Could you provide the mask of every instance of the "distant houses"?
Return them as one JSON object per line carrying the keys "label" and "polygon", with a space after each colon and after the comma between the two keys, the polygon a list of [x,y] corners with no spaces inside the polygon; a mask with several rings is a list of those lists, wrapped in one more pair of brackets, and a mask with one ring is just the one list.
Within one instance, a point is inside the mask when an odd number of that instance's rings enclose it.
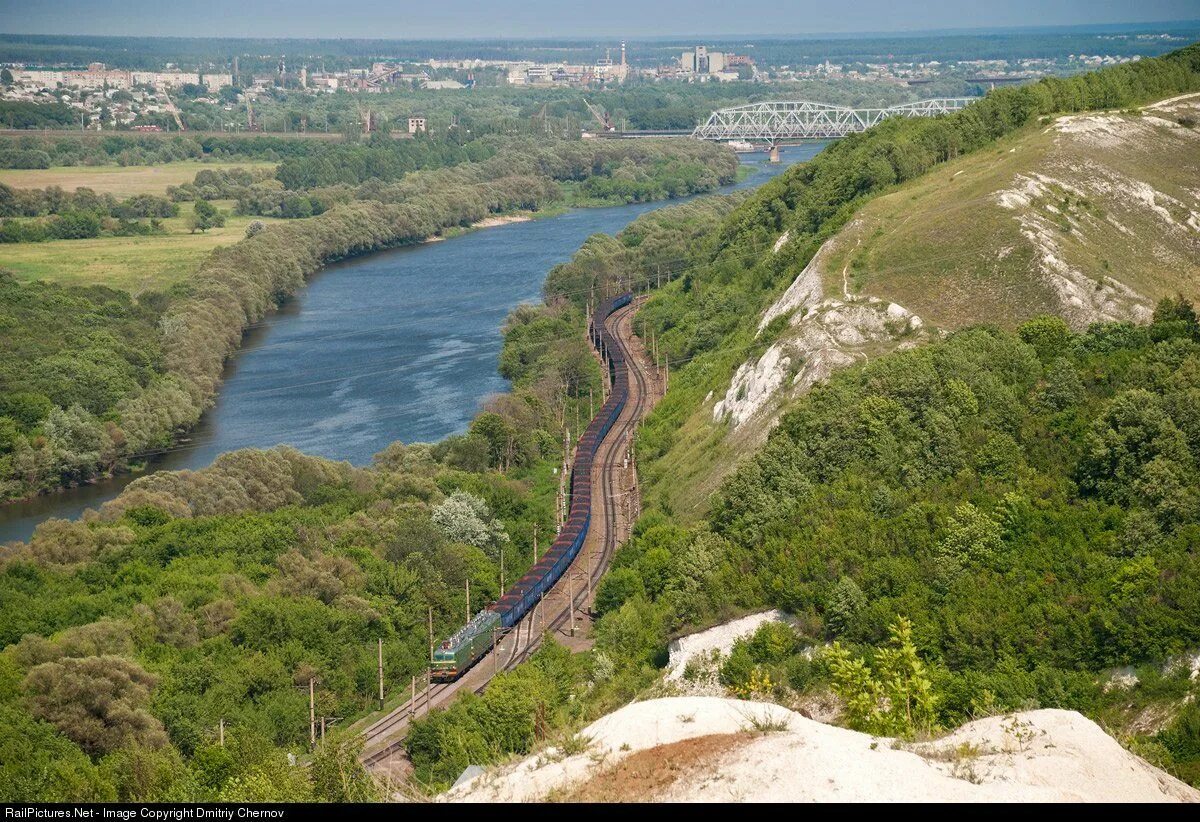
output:
{"label": "distant houses", "polygon": [[211,73],[189,72],[177,70],[149,71],[110,69],[103,63],[91,63],[86,69],[80,70],[18,68],[12,71],[15,85],[52,89],[60,87],[92,90],[115,89],[128,90],[138,86],[147,86],[157,89],[168,90],[190,85],[205,87],[209,92],[234,84],[230,73]]}

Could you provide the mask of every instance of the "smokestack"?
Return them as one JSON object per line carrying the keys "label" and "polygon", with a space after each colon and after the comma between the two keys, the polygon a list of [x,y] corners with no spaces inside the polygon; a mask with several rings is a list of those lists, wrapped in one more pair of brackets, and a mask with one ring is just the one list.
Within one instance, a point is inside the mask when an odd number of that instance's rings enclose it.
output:
{"label": "smokestack", "polygon": [[621,43],[621,65],[624,66],[626,65],[626,45],[623,40]]}

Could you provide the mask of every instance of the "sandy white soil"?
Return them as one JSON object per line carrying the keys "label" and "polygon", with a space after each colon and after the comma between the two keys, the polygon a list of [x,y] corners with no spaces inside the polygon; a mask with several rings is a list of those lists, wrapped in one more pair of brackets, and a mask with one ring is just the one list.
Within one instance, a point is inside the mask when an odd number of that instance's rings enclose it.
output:
{"label": "sandy white soil", "polygon": [[[676,697],[633,703],[593,723],[580,734],[591,741],[587,752],[561,757],[551,751],[482,775],[445,795],[443,801],[538,801],[550,794],[563,796],[638,751],[652,752],[662,746],[716,734],[728,735],[728,750],[676,769],[664,761],[671,782],[654,796],[620,797],[666,801],[759,801],[1200,802],[1200,793],[1129,753],[1091,721],[1072,711],[1042,710],[975,721],[938,740],[919,744],[901,743],[815,722],[776,705],[710,697]],[[767,720],[787,729],[744,736]]]}
{"label": "sandy white soil", "polygon": [[530,215],[517,214],[515,215],[503,215],[488,217],[474,223],[473,222],[471,228],[483,228],[494,227],[514,223],[527,222],[533,219]]}

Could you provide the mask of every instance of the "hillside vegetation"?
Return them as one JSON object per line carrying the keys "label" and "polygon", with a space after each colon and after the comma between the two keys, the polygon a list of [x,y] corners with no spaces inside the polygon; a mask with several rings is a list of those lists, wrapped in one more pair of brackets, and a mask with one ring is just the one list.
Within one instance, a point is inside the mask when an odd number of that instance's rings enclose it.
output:
{"label": "hillside vegetation", "polygon": [[836,369],[925,342],[939,333],[983,322],[1011,328],[1034,316],[1055,313],[1080,330],[1095,321],[1146,320],[1158,298],[1174,293],[1200,294],[1200,170],[1200,128],[1194,128],[1200,109],[1200,94],[1135,112],[1052,116],[871,200],[819,249],[784,293],[763,313],[755,339],[770,344],[744,358],[729,384],[693,423],[699,431],[712,424],[727,426],[731,434],[702,488],[711,492],[716,476],[730,469],[732,454],[758,445],[788,402]]}
{"label": "hillside vegetation", "polygon": [[794,626],[767,622],[723,656],[685,667],[679,687],[710,677],[724,693],[814,710],[831,702],[845,706],[840,719],[853,728],[882,736],[928,736],[978,717],[1043,708],[1072,709],[1094,717],[1142,755],[1192,784],[1200,783],[1200,715],[1195,674],[1200,636],[1200,470],[1200,323],[1187,301],[1166,300],[1149,325],[1105,324],[1076,335],[1058,318],[1035,318],[1015,333],[980,327],[837,374],[794,404],[765,446],[725,482],[706,520],[689,528],[656,511],[643,516],[596,592],[595,651],[574,657],[551,645],[477,697],[470,695],[414,724],[408,747],[420,784],[445,788],[469,764],[494,763],[549,742],[570,753],[587,742],[571,733],[638,695],[664,693],[657,682],[669,638],[749,610],[777,607],[794,615]]}
{"label": "hillside vegetation", "polygon": [[[895,197],[906,188],[944,180],[963,164],[987,165],[1020,142],[1052,138],[1041,133],[1058,113],[1129,108],[1200,89],[1200,46],[1191,46],[1166,57],[1073,78],[996,91],[961,112],[937,119],[893,120],[832,145],[808,163],[791,170],[757,190],[701,242],[679,249],[673,282],[657,292],[641,315],[674,367],[671,390],[640,436],[647,493],[663,510],[688,519],[701,515],[720,478],[735,467],[739,454],[760,444],[780,408],[771,402],[785,383],[799,392],[838,368],[929,339],[931,332],[920,311],[895,297],[881,284],[892,281],[882,265],[875,280],[865,268],[864,294],[844,294],[840,270],[828,266],[826,245],[880,195]],[[976,312],[962,320],[999,322],[1011,327],[1032,313],[1061,312],[1062,303],[1048,299],[1050,286],[1042,287],[1042,303],[1009,307],[991,278],[975,272],[958,283],[957,290],[978,292]],[[1188,216],[1177,207],[1171,218],[1182,225],[1161,229],[1176,260],[1187,268]],[[1158,298],[1187,286],[1167,290],[1166,264],[1155,263],[1144,278],[1160,290],[1140,297],[1143,319]],[[998,256],[1004,248],[991,249],[984,238],[975,237],[949,254]],[[920,305],[954,305],[954,289],[939,287],[935,279]],[[1013,275],[1029,294],[1044,277],[1036,261],[1013,250],[1031,265],[1025,280]],[[1176,158],[1195,138],[1174,135],[1174,129],[1191,130],[1177,123],[1169,128]],[[934,268],[945,263],[929,252],[912,264]],[[1161,185],[1171,191],[1185,176],[1173,170]],[[1113,267],[1131,255],[1118,256],[1109,237]],[[945,231],[944,244],[967,232]],[[1110,216],[1119,221],[1133,219],[1114,209]],[[761,411],[756,425],[742,425]],[[885,242],[871,231],[872,242]]]}
{"label": "hillside vegetation", "polygon": [[820,268],[826,293],[872,296],[899,303],[939,327],[951,329],[982,322],[995,322],[1011,328],[1037,314],[1057,313],[1079,328],[1100,320],[1145,319],[1157,299],[1169,293],[1200,294],[1200,94],[1135,111],[1066,115],[1000,142],[988,150],[965,157],[871,202],[831,241]]}

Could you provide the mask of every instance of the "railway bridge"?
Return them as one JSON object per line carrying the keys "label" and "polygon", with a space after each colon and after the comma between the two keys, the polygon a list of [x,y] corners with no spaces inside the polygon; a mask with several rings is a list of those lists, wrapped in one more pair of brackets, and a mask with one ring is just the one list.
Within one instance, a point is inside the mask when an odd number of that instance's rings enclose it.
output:
{"label": "railway bridge", "polygon": [[783,101],[761,102],[718,110],[712,113],[706,122],[696,127],[691,133],[693,138],[717,141],[765,142],[775,147],[784,142],[815,139],[835,139],[866,130],[884,120],[895,117],[934,117],[960,110],[980,98],[938,98],[880,108],[855,108],[808,101]]}

